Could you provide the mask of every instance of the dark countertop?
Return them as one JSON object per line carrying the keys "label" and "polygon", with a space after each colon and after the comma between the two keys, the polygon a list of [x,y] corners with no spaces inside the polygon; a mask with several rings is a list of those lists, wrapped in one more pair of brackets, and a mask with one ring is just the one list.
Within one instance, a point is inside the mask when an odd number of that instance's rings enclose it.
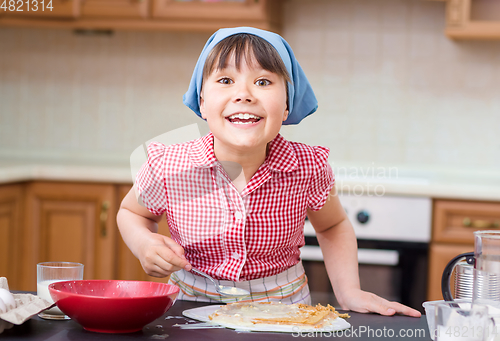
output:
{"label": "dark countertop", "polygon": [[388,340],[430,340],[425,314],[420,318],[414,318],[403,316],[386,317],[373,314],[364,314],[349,312],[351,318],[347,320],[352,325],[352,329],[336,334],[326,333],[322,335],[318,333],[303,334],[303,335],[287,333],[238,332],[233,330],[220,328],[204,329],[182,329],[173,325],[188,323],[189,319],[182,317],[182,311],[206,305],[206,303],[200,303],[178,300],[174,305],[165,315],[148,325],[140,332],[128,334],[108,334],[88,332],[73,320],[63,321],[57,321],[43,320],[36,315],[21,325],[5,331],[0,336],[1,340],[46,340],[53,341],[60,340],[89,341],[94,340],[105,341],[118,340],[122,341],[133,340],[161,340],[161,339],[190,341],[199,340],[208,341],[212,340],[253,341],[258,337],[258,341],[275,340],[295,340],[299,337],[335,338],[337,340]]}

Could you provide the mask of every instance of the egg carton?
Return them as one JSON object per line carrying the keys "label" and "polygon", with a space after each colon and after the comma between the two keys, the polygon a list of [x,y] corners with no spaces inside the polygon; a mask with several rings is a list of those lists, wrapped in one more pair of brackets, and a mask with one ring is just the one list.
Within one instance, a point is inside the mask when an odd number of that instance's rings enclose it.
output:
{"label": "egg carton", "polygon": [[[54,304],[32,294],[13,294],[16,304],[16,308],[11,309],[6,312],[0,314],[0,334],[5,329],[10,329],[14,325],[20,325],[35,315],[53,306]],[[0,287],[9,290],[7,278],[4,277],[0,277]]]}

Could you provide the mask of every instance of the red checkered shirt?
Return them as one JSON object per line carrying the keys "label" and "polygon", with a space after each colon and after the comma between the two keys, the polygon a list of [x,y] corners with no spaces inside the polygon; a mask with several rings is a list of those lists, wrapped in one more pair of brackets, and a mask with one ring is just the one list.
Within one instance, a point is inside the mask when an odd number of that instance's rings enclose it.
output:
{"label": "red checkered shirt", "polygon": [[237,191],[221,164],[216,159],[213,148],[213,135],[211,134],[189,142],[168,146],[153,142],[148,147],[148,160],[138,173],[135,185],[145,206],[155,215],[165,214],[173,240],[184,248],[187,260],[195,267],[216,278],[237,281],[254,279],[275,275],[298,263],[300,258],[300,249],[304,244],[303,228],[307,209],[318,210],[324,205],[334,184],[334,175],[327,161],[329,148],[286,141],[280,134],[270,142],[268,156],[241,193]]}

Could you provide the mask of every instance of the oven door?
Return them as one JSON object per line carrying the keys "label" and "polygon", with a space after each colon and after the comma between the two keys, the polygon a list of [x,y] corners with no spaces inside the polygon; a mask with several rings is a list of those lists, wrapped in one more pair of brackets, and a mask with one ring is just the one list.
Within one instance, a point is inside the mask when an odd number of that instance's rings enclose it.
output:
{"label": "oven door", "polygon": [[[399,302],[423,312],[422,304],[426,298],[428,243],[363,240],[358,239],[358,256],[360,283],[362,289],[376,294],[389,300]],[[313,304],[318,303],[324,304],[329,303],[338,306],[325,268],[321,251],[318,245],[316,237],[306,236],[306,244],[301,250],[301,256],[309,283]],[[341,271],[341,263],[338,270]]]}

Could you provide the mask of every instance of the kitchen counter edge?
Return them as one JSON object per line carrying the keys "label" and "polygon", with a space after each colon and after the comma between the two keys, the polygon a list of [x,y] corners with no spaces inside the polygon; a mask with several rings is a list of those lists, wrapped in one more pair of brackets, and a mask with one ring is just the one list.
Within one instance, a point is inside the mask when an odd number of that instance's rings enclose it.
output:
{"label": "kitchen counter edge", "polygon": [[[378,174],[374,171],[370,173],[358,174],[351,174],[339,172],[332,164],[336,178],[337,190],[343,194],[377,196],[391,195],[396,196],[414,196],[449,199],[495,201],[500,201],[500,173],[467,171],[459,172],[444,169],[436,170],[402,169],[396,174]],[[53,163],[8,163],[0,162],[0,184],[5,184],[32,181],[57,181],[80,182],[119,183],[129,184],[133,183],[130,166],[114,164],[110,165],[66,163],[57,164]]]}

